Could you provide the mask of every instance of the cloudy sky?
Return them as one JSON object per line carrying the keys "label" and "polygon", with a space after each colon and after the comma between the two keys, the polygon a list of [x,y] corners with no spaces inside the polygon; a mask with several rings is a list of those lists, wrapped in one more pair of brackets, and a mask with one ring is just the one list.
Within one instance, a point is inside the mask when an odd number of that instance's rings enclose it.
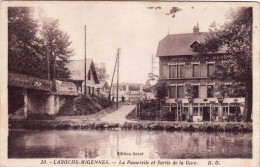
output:
{"label": "cloudy sky", "polygon": [[[87,28],[86,34],[87,58],[93,59],[96,64],[103,62],[106,64],[108,74],[112,76],[117,47],[121,49],[120,58],[120,82],[143,83],[148,79],[148,74],[151,70],[152,55],[156,55],[156,53],[159,41],[165,37],[168,33],[172,34],[185,33],[191,33],[194,25],[198,22],[201,32],[208,31],[209,26],[214,20],[219,25],[224,23],[225,19],[225,14],[230,7],[215,3],[202,5],[202,3],[183,3],[169,2],[165,3],[153,2],[91,2],[63,2],[56,5],[51,5],[48,3],[39,6],[46,12],[43,14],[53,18],[59,19],[61,29],[70,35],[72,42],[71,47],[75,50],[75,55],[70,59],[84,59],[84,24]],[[176,13],[174,18],[170,15],[166,15],[173,6],[181,8],[181,11]],[[147,9],[151,6],[160,6],[162,9]]]}

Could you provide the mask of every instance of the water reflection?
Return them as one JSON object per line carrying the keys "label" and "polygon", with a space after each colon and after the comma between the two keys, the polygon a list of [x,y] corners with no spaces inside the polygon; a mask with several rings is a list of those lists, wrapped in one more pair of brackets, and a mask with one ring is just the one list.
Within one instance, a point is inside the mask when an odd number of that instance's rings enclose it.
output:
{"label": "water reflection", "polygon": [[[10,131],[9,136],[8,154],[10,158],[109,158],[122,159],[147,158],[151,159],[158,158],[166,158],[170,159],[183,158],[252,158],[252,133],[227,133],[223,132],[219,133],[191,132],[177,132],[155,131],[99,131],[95,130],[89,131],[61,130],[59,131]],[[133,154],[141,154],[138,156]]]}

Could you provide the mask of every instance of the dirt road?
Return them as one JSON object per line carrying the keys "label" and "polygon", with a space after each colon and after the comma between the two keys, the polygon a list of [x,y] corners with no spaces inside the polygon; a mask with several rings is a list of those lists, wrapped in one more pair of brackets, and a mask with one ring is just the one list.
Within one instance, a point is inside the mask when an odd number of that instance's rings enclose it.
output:
{"label": "dirt road", "polygon": [[127,114],[131,112],[135,107],[135,105],[124,105],[122,106],[117,110],[113,112],[112,113],[107,115],[100,119],[102,121],[113,123],[123,123],[127,121],[129,122],[131,120],[128,120],[125,118]]}

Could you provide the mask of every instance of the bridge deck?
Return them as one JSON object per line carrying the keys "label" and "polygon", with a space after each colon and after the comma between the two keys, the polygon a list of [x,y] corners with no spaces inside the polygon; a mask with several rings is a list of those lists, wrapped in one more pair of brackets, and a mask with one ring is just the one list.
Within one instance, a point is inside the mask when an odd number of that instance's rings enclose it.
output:
{"label": "bridge deck", "polygon": [[48,79],[43,79],[35,77],[32,77],[27,75],[12,73],[8,73],[8,86],[12,86],[26,88],[38,90],[49,91],[51,91],[53,86],[53,81],[47,80]]}

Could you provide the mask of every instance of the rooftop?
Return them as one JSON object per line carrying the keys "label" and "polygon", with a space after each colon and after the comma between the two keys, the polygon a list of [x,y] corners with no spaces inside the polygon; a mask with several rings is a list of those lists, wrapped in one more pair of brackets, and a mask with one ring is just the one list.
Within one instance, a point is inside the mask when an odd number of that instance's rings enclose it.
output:
{"label": "rooftop", "polygon": [[[173,56],[190,55],[194,54],[193,50],[192,52],[191,44],[195,42],[196,40],[198,43],[202,43],[204,42],[206,38],[207,32],[192,32],[194,33],[175,34],[168,35],[159,42],[157,53],[157,57],[169,56]],[[221,48],[217,53],[225,53],[224,49]]]}
{"label": "rooftop", "polygon": [[[66,64],[67,68],[69,68],[69,69],[71,73],[70,79],[73,80],[84,80],[84,67],[85,69],[84,64],[84,60],[70,60],[69,63]],[[96,83],[100,83],[99,82],[97,78],[95,69],[94,64],[92,59],[87,59],[86,62],[86,68],[87,74],[90,69],[93,71],[94,78]]]}

